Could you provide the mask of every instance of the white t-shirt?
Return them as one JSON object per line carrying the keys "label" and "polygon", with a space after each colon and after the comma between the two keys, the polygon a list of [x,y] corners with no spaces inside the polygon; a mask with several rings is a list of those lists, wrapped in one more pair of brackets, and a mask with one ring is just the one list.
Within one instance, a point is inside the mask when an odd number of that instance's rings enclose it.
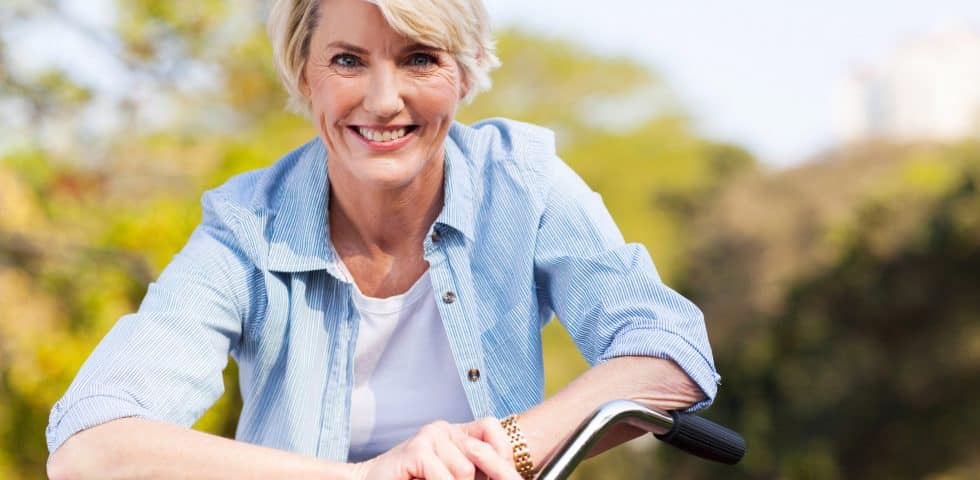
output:
{"label": "white t-shirt", "polygon": [[354,360],[354,384],[351,402],[351,437],[348,461],[354,462],[366,460],[385,452],[413,435],[423,426],[436,420],[445,420],[452,423],[467,422],[473,419],[450,348],[447,335],[437,308],[433,287],[427,270],[406,293],[382,299],[364,296],[355,285],[353,301],[361,316]]}

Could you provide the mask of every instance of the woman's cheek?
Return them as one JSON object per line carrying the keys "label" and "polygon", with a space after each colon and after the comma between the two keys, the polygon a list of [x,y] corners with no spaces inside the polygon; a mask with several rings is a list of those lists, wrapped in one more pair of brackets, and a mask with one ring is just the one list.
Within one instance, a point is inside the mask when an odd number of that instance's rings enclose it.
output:
{"label": "woman's cheek", "polygon": [[426,100],[423,104],[423,108],[427,109],[429,114],[441,117],[450,116],[454,116],[459,98],[459,89],[454,85],[447,83],[440,85],[430,85],[425,88],[423,95]]}

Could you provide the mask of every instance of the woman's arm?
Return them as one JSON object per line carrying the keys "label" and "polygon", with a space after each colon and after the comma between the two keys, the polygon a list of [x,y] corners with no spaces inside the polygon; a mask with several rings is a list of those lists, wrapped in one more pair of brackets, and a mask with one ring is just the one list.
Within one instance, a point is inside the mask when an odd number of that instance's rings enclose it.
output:
{"label": "woman's arm", "polygon": [[[618,399],[630,399],[647,406],[663,409],[699,409],[709,405],[717,390],[718,375],[715,370],[702,313],[694,304],[663,284],[646,249],[642,245],[626,243],[602,201],[566,164],[556,157],[547,163],[550,188],[539,223],[535,254],[535,284],[539,305],[554,312],[592,368],[557,394],[521,415],[520,424],[527,438],[535,465],[548,458],[559,444],[590,414],[605,402]],[[637,436],[640,431],[625,427],[613,431],[594,449],[593,454]]]}
{"label": "woman's arm", "polygon": [[129,479],[152,478],[246,479],[285,478],[308,479],[353,479],[357,473],[356,468],[351,465],[328,462],[287,452],[236,441],[162,422],[136,418],[122,418],[76,433],[53,453],[47,465],[48,476],[53,480],[72,479]]}
{"label": "woman's arm", "polygon": [[[552,397],[520,415],[519,425],[526,437],[534,466],[539,468],[568,437],[583,420],[602,404],[615,399],[629,399],[650,407],[668,410],[685,409],[705,399],[704,393],[673,361],[650,357],[640,357],[630,356],[613,358],[590,369]],[[627,426],[613,428],[589,454],[594,455],[641,435],[646,432]]]}
{"label": "woman's arm", "polygon": [[53,453],[48,463],[47,472],[51,480],[118,479],[263,479],[272,478],[342,480],[406,480],[421,478],[434,480],[471,479],[477,471],[485,472],[493,480],[520,480],[510,459],[500,451],[508,446],[502,432],[496,432],[499,438],[482,440],[475,438],[479,432],[471,431],[479,424],[459,425],[437,422],[423,427],[415,436],[382,455],[366,462],[355,464],[332,462],[219,437],[168,423],[137,418],[122,418],[76,433]]}

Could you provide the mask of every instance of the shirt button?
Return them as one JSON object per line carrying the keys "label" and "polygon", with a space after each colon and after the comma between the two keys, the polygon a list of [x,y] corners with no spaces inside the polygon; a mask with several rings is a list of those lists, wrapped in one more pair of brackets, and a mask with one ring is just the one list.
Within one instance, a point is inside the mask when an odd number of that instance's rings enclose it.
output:
{"label": "shirt button", "polygon": [[448,292],[445,292],[442,298],[443,302],[447,304],[451,304],[455,302],[456,298],[456,294],[455,293],[451,291],[446,291]]}
{"label": "shirt button", "polygon": [[432,242],[438,242],[440,239],[440,235],[438,231],[437,230],[433,230],[431,237]]}
{"label": "shirt button", "polygon": [[480,376],[480,372],[478,369],[474,368],[468,371],[468,378],[471,382],[475,382],[479,380]]}

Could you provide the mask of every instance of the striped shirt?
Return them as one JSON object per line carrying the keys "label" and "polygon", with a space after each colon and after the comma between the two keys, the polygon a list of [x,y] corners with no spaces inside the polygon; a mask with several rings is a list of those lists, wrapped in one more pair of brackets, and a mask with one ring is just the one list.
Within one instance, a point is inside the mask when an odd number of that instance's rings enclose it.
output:
{"label": "striped shirt", "polygon": [[[359,319],[340,260],[329,241],[327,151],[317,138],[290,153],[269,168],[242,174],[202,196],[203,221],[149,290],[137,312],[121,318],[85,362],[65,395],[53,406],[46,433],[51,453],[76,432],[117,418],[140,417],[190,426],[223,394],[222,374],[229,354],[238,362],[243,404],[236,439],[340,462],[348,457],[353,362]],[[474,418],[501,417],[530,408],[544,399],[541,328],[556,314],[588,362],[593,365],[617,356],[636,355],[673,359],[709,397],[694,408],[706,406],[714,397],[718,382],[701,312],[690,302],[663,284],[644,246],[626,243],[600,199],[555,153],[553,134],[545,128],[494,118],[471,126],[453,124],[445,142],[445,205],[424,241],[424,254],[461,383]]]}

